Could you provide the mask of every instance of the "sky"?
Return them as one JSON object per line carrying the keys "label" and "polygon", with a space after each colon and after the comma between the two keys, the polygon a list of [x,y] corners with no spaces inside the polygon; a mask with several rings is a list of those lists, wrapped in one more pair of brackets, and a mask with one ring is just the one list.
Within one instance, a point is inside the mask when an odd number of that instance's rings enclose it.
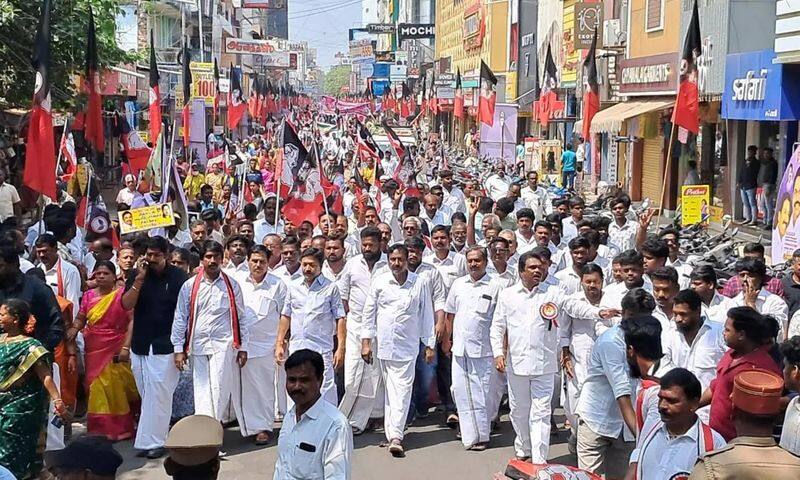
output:
{"label": "sky", "polygon": [[[289,39],[293,41],[307,41],[310,47],[318,49],[318,64],[324,69],[336,63],[334,56],[338,51],[346,52],[348,48],[348,29],[361,26],[361,0],[287,0],[289,8]],[[376,0],[366,0],[374,3]]]}

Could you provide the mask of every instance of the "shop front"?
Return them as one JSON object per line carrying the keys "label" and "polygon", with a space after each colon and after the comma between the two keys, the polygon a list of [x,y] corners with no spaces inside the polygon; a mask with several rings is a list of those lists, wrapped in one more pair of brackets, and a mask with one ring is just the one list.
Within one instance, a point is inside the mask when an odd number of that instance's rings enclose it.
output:
{"label": "shop front", "polygon": [[760,149],[771,148],[779,165],[779,180],[783,173],[798,139],[798,120],[800,116],[800,65],[774,63],[776,56],[772,49],[727,55],[725,81],[721,116],[725,121],[727,133],[727,157],[730,173],[727,177],[725,186],[731,198],[737,200],[725,206],[725,213],[741,218],[742,211],[741,196],[736,185],[738,174],[744,163],[748,146],[755,145]]}

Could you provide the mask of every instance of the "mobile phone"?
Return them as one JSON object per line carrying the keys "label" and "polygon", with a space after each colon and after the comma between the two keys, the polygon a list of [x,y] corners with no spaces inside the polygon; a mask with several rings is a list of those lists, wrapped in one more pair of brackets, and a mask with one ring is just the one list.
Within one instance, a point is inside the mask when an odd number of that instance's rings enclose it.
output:
{"label": "mobile phone", "polygon": [[62,419],[58,416],[54,416],[50,423],[57,428],[62,428],[64,424]]}

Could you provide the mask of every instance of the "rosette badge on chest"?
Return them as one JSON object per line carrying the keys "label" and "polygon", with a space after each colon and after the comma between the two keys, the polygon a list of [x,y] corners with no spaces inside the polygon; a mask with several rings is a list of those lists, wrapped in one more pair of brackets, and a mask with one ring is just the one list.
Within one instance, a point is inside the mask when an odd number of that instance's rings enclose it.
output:
{"label": "rosette badge on chest", "polygon": [[557,325],[556,319],[559,313],[559,308],[555,303],[551,302],[547,302],[542,304],[539,310],[539,315],[545,320],[549,322],[548,330],[552,329],[553,324]]}

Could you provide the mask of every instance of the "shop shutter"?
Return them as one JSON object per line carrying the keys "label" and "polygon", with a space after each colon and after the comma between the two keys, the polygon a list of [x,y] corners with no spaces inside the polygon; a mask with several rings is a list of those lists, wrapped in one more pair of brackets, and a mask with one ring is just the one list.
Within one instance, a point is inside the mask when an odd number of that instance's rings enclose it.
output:
{"label": "shop shutter", "polygon": [[644,140],[642,167],[642,177],[641,182],[642,199],[649,197],[651,201],[651,206],[659,206],[663,180],[663,159],[664,137],[660,135],[653,138]]}

